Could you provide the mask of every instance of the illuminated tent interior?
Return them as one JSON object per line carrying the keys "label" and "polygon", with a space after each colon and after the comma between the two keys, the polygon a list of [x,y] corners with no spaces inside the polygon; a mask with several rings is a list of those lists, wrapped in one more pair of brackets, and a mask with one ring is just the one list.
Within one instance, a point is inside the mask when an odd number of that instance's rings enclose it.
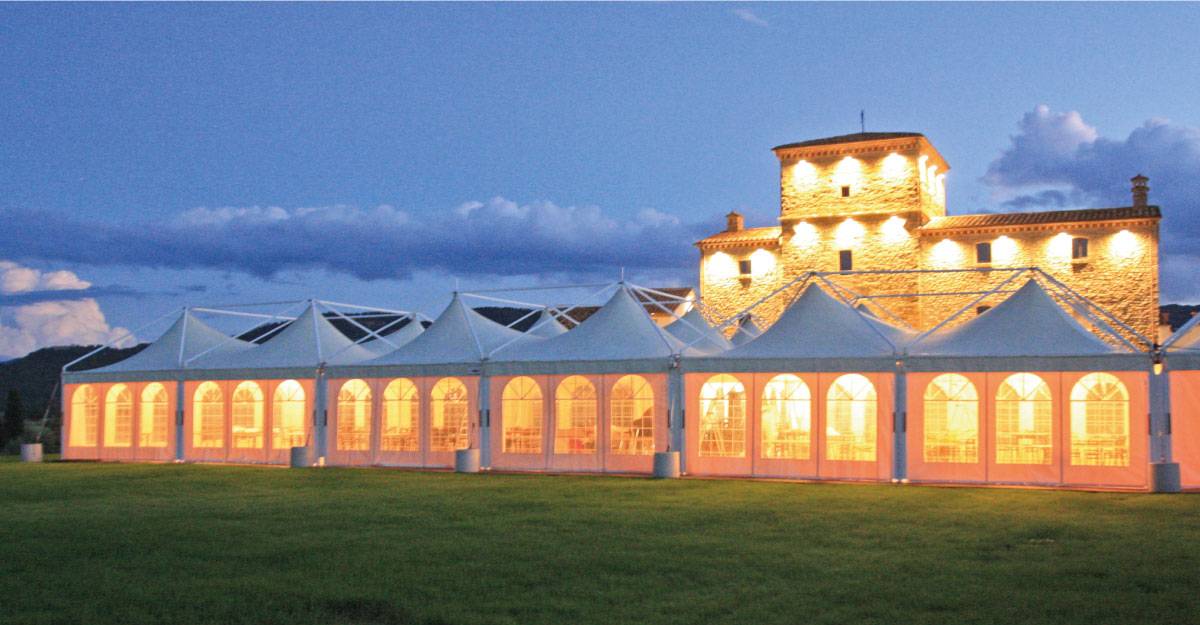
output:
{"label": "illuminated tent interior", "polygon": [[253,344],[231,338],[205,324],[185,309],[175,322],[156,340],[135,355],[104,367],[83,371],[64,371],[64,432],[62,454],[65,459],[109,459],[168,460],[175,457],[177,440],[174,413],[178,401],[176,381],[187,360],[203,353],[226,356],[253,349]]}
{"label": "illuminated tent interior", "polygon": [[457,292],[443,313],[424,331],[397,349],[379,357],[349,366],[328,367],[328,421],[327,462],[336,465],[382,465],[428,467],[453,467],[455,451],[479,444],[477,415],[480,407],[481,379],[480,363],[486,353],[506,342],[522,337],[531,341],[549,340],[533,335],[527,335],[491,321],[466,305]]}
{"label": "illuminated tent interior", "polygon": [[1164,342],[1165,366],[1169,376],[1170,429],[1172,440],[1173,460],[1179,463],[1182,484],[1185,488],[1200,489],[1200,316],[1195,316]]}
{"label": "illuminated tent interior", "polygon": [[1032,277],[1004,301],[960,325],[926,333],[906,347],[907,425],[907,477],[912,480],[1075,485],[1141,486],[1147,483],[1149,356],[1126,345],[1119,347],[1102,340],[1069,315]]}
{"label": "illuminated tent interior", "polygon": [[697,415],[686,423],[686,463],[689,473],[842,479],[883,479],[890,478],[892,387],[898,347],[912,334],[859,312],[812,281],[806,285],[773,325],[756,338],[719,355],[683,359],[688,415]]}
{"label": "illuminated tent interior", "polygon": [[[564,334],[541,341],[519,340],[494,351],[483,367],[490,378],[492,392],[491,465],[500,469],[651,472],[654,452],[668,448],[669,373],[674,355],[706,353],[688,347],[685,342],[654,322],[627,285],[619,284],[605,304],[577,327]],[[702,339],[702,330],[689,328],[697,341]],[[698,318],[703,327],[716,334],[702,317]]]}

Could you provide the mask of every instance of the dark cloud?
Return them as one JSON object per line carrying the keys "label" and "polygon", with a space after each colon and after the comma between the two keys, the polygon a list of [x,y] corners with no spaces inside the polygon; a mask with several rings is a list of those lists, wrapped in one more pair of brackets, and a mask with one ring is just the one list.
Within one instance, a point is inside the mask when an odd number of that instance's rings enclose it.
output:
{"label": "dark cloud", "polygon": [[216,268],[270,278],[284,270],[317,268],[343,272],[365,280],[408,277],[418,270],[442,271],[459,275],[555,275],[611,277],[615,267],[624,266],[635,272],[668,275],[694,271],[697,253],[690,243],[721,228],[724,220],[716,216],[704,223],[686,224],[676,218],[648,208],[627,219],[608,216],[596,207],[561,207],[545,201],[522,206],[500,197],[484,202],[471,202],[441,213],[420,216],[386,206],[370,209],[342,206],[288,210],[272,207],[193,209],[169,219],[119,225],[77,221],[58,213],[18,209],[0,209],[0,216],[12,233],[0,243],[0,257],[27,258],[106,265],[177,268]]}
{"label": "dark cloud", "polygon": [[9,294],[0,294],[0,307],[21,306],[40,302],[59,301],[76,301],[101,297],[121,297],[139,299],[154,297],[149,293],[121,285],[111,285],[113,286],[94,287],[78,290],[43,290]]}
{"label": "dark cloud", "polygon": [[1163,217],[1161,228],[1161,251],[1163,255],[1163,291],[1167,298],[1197,298],[1196,275],[1185,276],[1186,268],[1200,267],[1200,196],[1196,186],[1200,176],[1200,129],[1174,124],[1167,120],[1151,118],[1123,139],[1104,138],[1076,112],[1057,113],[1042,105],[1024,115],[1010,144],[991,165],[982,181],[996,190],[1004,206],[1020,210],[1078,207],[1110,207],[1131,205],[1130,178],[1139,173],[1150,177],[1150,203],[1161,206]]}

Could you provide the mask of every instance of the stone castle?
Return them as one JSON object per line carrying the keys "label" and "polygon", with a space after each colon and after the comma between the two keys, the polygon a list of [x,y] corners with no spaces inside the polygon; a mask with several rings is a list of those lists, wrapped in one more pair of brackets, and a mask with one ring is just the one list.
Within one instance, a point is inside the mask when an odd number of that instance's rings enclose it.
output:
{"label": "stone castle", "polygon": [[[744,229],[741,214],[729,213],[726,230],[695,243],[701,250],[700,296],[722,316],[734,315],[807,271],[850,272],[833,277],[837,284],[872,299],[919,331],[933,327],[1012,275],[1002,269],[1035,266],[1090,300],[1152,341],[1158,329],[1158,231],[1161,214],[1157,206],[1148,205],[1147,179],[1140,175],[1132,179],[1132,206],[1043,212],[947,216],[944,178],[949,167],[925,136],[917,133],[860,133],[777,146],[773,150],[780,162],[780,226]],[[786,290],[753,310],[763,321],[774,322],[792,294]],[[981,302],[962,321],[1004,299],[1002,293]],[[940,270],[980,269],[954,272],[852,273],[857,271]]]}

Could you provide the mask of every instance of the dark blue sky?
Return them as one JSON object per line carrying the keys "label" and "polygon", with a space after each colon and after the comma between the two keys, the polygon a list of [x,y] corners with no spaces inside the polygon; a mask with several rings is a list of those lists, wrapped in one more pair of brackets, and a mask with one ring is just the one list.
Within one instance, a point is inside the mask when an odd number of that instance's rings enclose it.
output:
{"label": "dark blue sky", "polygon": [[[1128,178],[1139,171],[1151,177],[1151,200],[1164,208],[1164,300],[1200,300],[1199,194],[1200,6],[1193,4],[240,4],[0,4],[0,209],[11,230],[0,257],[43,272],[66,270],[91,283],[108,323],[131,327],[177,305],[315,296],[402,307],[422,305],[454,286],[538,284],[616,276],[623,265],[643,283],[694,283],[697,254],[689,242],[721,227],[725,211],[742,210],[752,225],[767,225],[778,214],[777,144],[857,131],[859,109],[866,109],[867,130],[924,132],[952,166],[947,185],[951,213],[1128,204]],[[0,323],[15,329],[11,299]]]}

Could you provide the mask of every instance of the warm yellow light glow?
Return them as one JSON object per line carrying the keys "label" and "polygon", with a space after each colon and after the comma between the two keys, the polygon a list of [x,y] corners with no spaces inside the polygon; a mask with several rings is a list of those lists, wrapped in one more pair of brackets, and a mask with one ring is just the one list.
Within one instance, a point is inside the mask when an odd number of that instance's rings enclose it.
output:
{"label": "warm yellow light glow", "polygon": [[1029,464],[1048,465],[1052,462],[1053,436],[1052,398],[1049,386],[1037,375],[1030,373],[1017,373],[1011,375],[1001,384],[996,396],[996,462],[1000,464]]}
{"label": "warm yellow light glow", "polygon": [[932,250],[933,259],[936,264],[943,265],[953,265],[961,263],[962,251],[961,247],[956,243],[949,239],[944,239],[934,246]]}
{"label": "warm yellow light glow", "polygon": [[897,240],[902,240],[907,238],[908,234],[905,228],[905,220],[894,214],[882,224],[882,231],[884,238],[891,242]]}
{"label": "warm yellow light glow", "polygon": [[875,389],[869,379],[859,374],[847,374],[837,378],[827,394],[826,455],[829,460],[872,461],[876,460],[876,443],[877,397]]}
{"label": "warm yellow light glow", "polygon": [[78,387],[72,396],[71,409],[71,421],[69,433],[69,444],[73,446],[96,446],[98,439],[98,431],[100,407],[100,398],[94,387],[86,384]]}
{"label": "warm yellow light glow", "polygon": [[458,378],[448,377],[438,381],[430,392],[430,451],[454,451],[458,449],[466,449],[469,445],[468,431],[469,419],[469,394],[465,385]]}
{"label": "warm yellow light glow", "polygon": [[306,444],[307,423],[307,414],[304,389],[296,380],[285,380],[276,389],[273,399],[272,421],[273,435],[273,447],[277,450],[286,450],[294,446],[302,446]]}
{"label": "warm yellow light glow", "polygon": [[133,399],[132,392],[126,384],[117,384],[110,388],[105,400],[104,447],[129,447],[132,443],[133,409]]}
{"label": "warm yellow light glow", "polygon": [[141,395],[140,418],[140,425],[138,439],[138,447],[166,447],[168,435],[168,412],[169,402],[166,389],[163,384],[155,382],[148,385],[144,388]]}
{"label": "warm yellow light glow", "polygon": [[264,395],[259,385],[252,381],[243,381],[236,387],[232,396],[231,415],[232,448],[240,448],[261,449],[264,445]]}
{"label": "warm yellow light glow", "polygon": [[382,408],[380,449],[386,451],[397,451],[412,452],[419,451],[420,427],[420,406],[418,390],[412,381],[404,378],[391,380],[384,391]]}
{"label": "warm yellow light glow", "polygon": [[924,461],[935,463],[978,463],[979,402],[976,388],[966,377],[958,374],[942,374],[933,379],[926,389],[924,396]]}
{"label": "warm yellow light glow", "polygon": [[838,163],[835,169],[834,180],[836,186],[856,185],[860,180],[862,171],[861,162],[852,157],[848,156]]}
{"label": "warm yellow light glow", "polygon": [[597,447],[597,399],[595,387],[586,377],[575,375],[564,379],[558,386],[556,392],[556,418],[554,454],[595,454]]}
{"label": "warm yellow light glow", "polygon": [[945,191],[944,181],[945,179],[945,173],[937,175],[935,182],[933,186],[933,194],[940,197],[944,197]]}
{"label": "warm yellow light glow", "polygon": [[207,381],[199,385],[193,397],[193,447],[204,448],[219,448],[224,446],[224,403],[222,390],[215,382]]}
{"label": "warm yellow light glow", "polygon": [[699,456],[711,457],[746,457],[746,397],[744,385],[734,376],[722,374],[711,377],[702,387],[699,398],[700,426]]}
{"label": "warm yellow light glow", "polygon": [[1130,461],[1129,418],[1129,396],[1124,384],[1111,373],[1092,373],[1083,377],[1073,388],[1070,395],[1070,443],[1070,464],[1074,466],[1128,466]]}
{"label": "warm yellow light glow", "polygon": [[1005,235],[1001,235],[992,244],[992,253],[993,265],[1013,265],[1017,254],[1017,245],[1015,241]]}
{"label": "warm yellow light glow", "polygon": [[610,450],[612,454],[623,455],[650,455],[654,453],[654,395],[647,379],[637,375],[627,375],[617,380],[612,389],[610,403]]}
{"label": "warm yellow light glow", "polygon": [[1058,234],[1051,238],[1047,245],[1048,256],[1069,259],[1071,256],[1072,237],[1068,234],[1064,232]]}
{"label": "warm yellow light glow", "polygon": [[522,376],[513,379],[505,387],[502,394],[501,414],[503,426],[503,449],[505,453],[521,453],[530,454],[542,452],[543,409],[543,395],[538,383],[529,377]]}
{"label": "warm yellow light glow", "polygon": [[816,169],[811,163],[801,160],[793,168],[792,176],[794,185],[799,186],[811,186],[817,183],[818,178]]}
{"label": "warm yellow light glow", "polygon": [[337,396],[337,408],[336,449],[340,451],[365,451],[370,449],[371,429],[372,395],[369,385],[362,379],[353,379],[344,383]]}
{"label": "warm yellow light glow", "polygon": [[907,170],[907,162],[904,157],[896,153],[891,153],[883,160],[882,167],[882,176],[888,179],[895,179],[904,176]]}
{"label": "warm yellow light glow", "polygon": [[852,247],[858,244],[865,231],[863,225],[852,218],[848,218],[837,226],[835,233],[835,241],[839,248],[847,248]]}
{"label": "warm yellow light glow", "polygon": [[738,269],[737,262],[729,255],[723,252],[718,251],[711,255],[706,263],[705,269],[706,277],[716,280],[735,277],[738,273]]}
{"label": "warm yellow light glow", "polygon": [[926,183],[927,179],[927,171],[926,163],[928,159],[928,155],[921,155],[918,160],[918,166],[920,179],[922,183]]}
{"label": "warm yellow light glow", "polygon": [[792,240],[793,245],[804,248],[812,247],[818,243],[819,239],[818,232],[815,226],[806,222],[801,222],[795,226],[795,233]]}
{"label": "warm yellow light glow", "polygon": [[936,177],[937,165],[932,165],[928,167],[926,174],[926,182],[931,195],[936,195]]}
{"label": "warm yellow light glow", "polygon": [[811,423],[811,396],[809,388],[799,377],[791,374],[780,374],[771,379],[764,387],[760,408],[762,431],[761,453],[763,458],[806,460],[810,458]]}
{"label": "warm yellow light glow", "polygon": [[762,276],[774,271],[776,263],[776,257],[769,251],[765,249],[759,249],[752,253],[750,257],[752,274],[756,276]]}
{"label": "warm yellow light glow", "polygon": [[1113,236],[1111,240],[1111,250],[1114,256],[1125,257],[1136,255],[1140,250],[1140,243],[1136,235],[1127,230],[1122,230]]}

